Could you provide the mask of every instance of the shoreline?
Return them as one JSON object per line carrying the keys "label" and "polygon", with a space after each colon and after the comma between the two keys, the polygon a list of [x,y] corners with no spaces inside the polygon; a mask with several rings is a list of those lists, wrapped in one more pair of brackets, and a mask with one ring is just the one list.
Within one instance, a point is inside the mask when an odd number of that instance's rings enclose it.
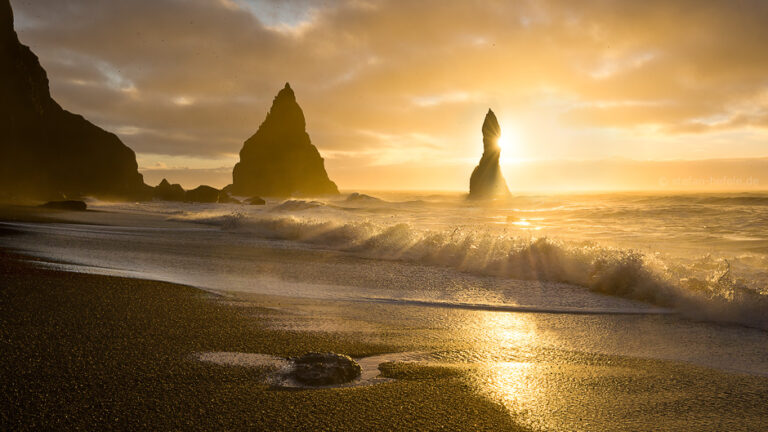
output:
{"label": "shoreline", "polygon": [[[637,316],[656,315],[678,315],[676,311],[665,309],[650,309],[646,311],[598,310],[572,310],[565,308],[553,308],[547,309],[502,305],[462,304],[433,302],[414,300],[398,300],[369,298],[359,299],[303,298],[270,294],[247,293],[234,291],[223,291],[166,280],[148,278],[143,275],[123,275],[115,273],[128,273],[112,269],[106,269],[104,273],[99,273],[92,267],[83,267],[90,271],[79,271],[71,268],[81,266],[74,264],[49,261],[39,257],[18,253],[18,259],[25,263],[35,263],[35,267],[67,274],[76,274],[118,278],[150,283],[168,284],[191,289],[215,298],[218,303],[226,303],[235,308],[246,305],[256,308],[270,309],[289,314],[296,312],[287,309],[267,306],[272,303],[288,303],[293,305],[307,303],[367,304],[376,303],[398,307],[437,308],[490,312],[532,314],[575,315],[617,315]],[[720,372],[750,376],[768,377],[768,370],[762,371],[716,367]],[[648,357],[625,356],[642,361],[668,361],[685,363],[695,367],[706,367],[708,366],[689,361]],[[737,324],[719,323],[707,323],[728,326],[736,326],[751,330],[764,331],[761,329],[755,329]],[[403,354],[403,352],[377,352],[373,355],[392,355]],[[0,246],[0,254],[6,252]],[[365,354],[358,358],[368,358]]]}
{"label": "shoreline", "polygon": [[273,390],[263,382],[264,371],[257,368],[215,366],[189,360],[191,353],[203,351],[237,351],[289,356],[311,351],[343,352],[358,357],[392,351],[394,347],[377,346],[336,335],[266,329],[249,314],[258,307],[221,305],[196,288],[161,282],[33,269],[18,260],[21,256],[0,251],[0,274],[5,282],[2,291],[4,341],[8,357],[2,368],[6,411],[2,418],[3,429],[68,428],[185,428],[206,429],[315,430],[325,428],[340,430],[381,429],[523,430],[503,407],[475,393],[457,376],[430,380],[400,380],[364,387],[291,391]]}

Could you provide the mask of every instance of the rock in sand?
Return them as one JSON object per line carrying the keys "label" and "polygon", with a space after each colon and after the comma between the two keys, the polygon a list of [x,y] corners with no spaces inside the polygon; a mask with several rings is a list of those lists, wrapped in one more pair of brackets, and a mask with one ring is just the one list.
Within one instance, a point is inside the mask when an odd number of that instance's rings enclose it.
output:
{"label": "rock in sand", "polygon": [[336,385],[347,383],[359,377],[362,370],[359,364],[348,356],[342,354],[310,352],[302,356],[289,359],[294,363],[294,368],[288,373],[288,377],[293,379],[302,384],[312,386]]}

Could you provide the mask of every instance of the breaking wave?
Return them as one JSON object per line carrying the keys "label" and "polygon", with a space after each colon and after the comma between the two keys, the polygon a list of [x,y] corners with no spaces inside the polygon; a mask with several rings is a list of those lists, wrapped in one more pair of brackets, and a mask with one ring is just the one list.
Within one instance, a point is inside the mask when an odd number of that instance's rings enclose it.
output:
{"label": "breaking wave", "polygon": [[[736,277],[734,268],[768,268],[768,262],[764,256],[745,255],[730,261],[706,256],[687,261],[670,259],[659,254],[645,253],[636,250],[607,247],[591,242],[567,242],[547,237],[525,238],[486,230],[482,227],[457,227],[450,229],[423,230],[404,223],[384,225],[367,221],[349,222],[283,215],[266,214],[254,216],[236,212],[232,214],[183,218],[268,239],[287,240],[350,253],[364,257],[388,260],[401,260],[423,264],[443,266],[475,274],[517,279],[567,283],[584,287],[594,292],[647,302],[655,305],[672,308],[693,319],[736,323],[768,330],[768,296],[764,282],[767,275]],[[287,201],[294,210],[314,203],[302,201]]]}

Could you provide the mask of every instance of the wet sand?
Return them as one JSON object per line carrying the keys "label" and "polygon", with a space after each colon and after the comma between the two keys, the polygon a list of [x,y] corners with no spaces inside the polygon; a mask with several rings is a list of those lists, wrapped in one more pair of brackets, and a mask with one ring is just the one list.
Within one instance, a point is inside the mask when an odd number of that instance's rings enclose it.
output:
{"label": "wet sand", "polygon": [[[421,380],[433,376],[455,376],[466,382],[479,394],[504,405],[516,422],[534,430],[561,431],[677,431],[764,430],[768,422],[768,374],[759,375],[725,371],[684,362],[604,354],[570,349],[564,340],[548,344],[532,343],[532,339],[553,339],[544,316],[520,313],[335,302],[323,302],[236,293],[239,299],[261,305],[273,328],[338,333],[374,343],[396,343],[397,350],[430,353],[425,361],[386,364],[381,368],[398,376]],[[668,320],[667,316],[637,317],[627,316],[625,326],[642,326],[643,320]],[[594,317],[573,316],[571,320],[581,320],[588,324]],[[632,343],[630,333],[626,331],[627,345]]]}
{"label": "wet sand", "polygon": [[[519,312],[452,309],[404,304],[368,303],[231,292],[218,295],[171,283],[64,272],[39,268],[21,256],[5,250],[0,255],[0,329],[5,359],[0,370],[3,384],[1,429],[83,428],[319,430],[762,430],[768,425],[768,376],[733,372],[684,362],[595,353],[588,344],[575,346],[564,338],[571,326],[597,330],[598,318],[587,316],[543,316]],[[269,385],[267,368],[218,365],[194,360],[194,353],[225,352],[293,356],[309,351],[334,351],[357,357],[403,352],[429,353],[424,361],[387,363],[381,366],[382,376],[393,380],[361,387],[321,389],[281,389]],[[630,330],[677,318],[662,316],[616,317],[619,343],[636,343]],[[4,220],[31,221],[23,210]],[[4,230],[0,235],[13,236],[13,230]],[[56,220],[56,214],[45,215],[47,221]]]}
{"label": "wet sand", "polygon": [[256,352],[284,356],[296,355],[309,351],[331,351],[363,356],[392,351],[398,347],[362,342],[351,337],[329,333],[269,330],[253,314],[271,312],[250,306],[234,308],[194,288],[158,282],[41,270],[19,262],[18,257],[4,252],[0,256],[1,295],[0,312],[4,358],[0,371],[3,410],[1,430],[62,429],[182,429],[342,430],[520,430],[504,407],[476,393],[473,388],[459,377],[418,375],[418,379],[402,379],[373,386],[322,390],[275,390],[263,382],[264,369],[217,366],[191,360],[191,353],[206,351]]}

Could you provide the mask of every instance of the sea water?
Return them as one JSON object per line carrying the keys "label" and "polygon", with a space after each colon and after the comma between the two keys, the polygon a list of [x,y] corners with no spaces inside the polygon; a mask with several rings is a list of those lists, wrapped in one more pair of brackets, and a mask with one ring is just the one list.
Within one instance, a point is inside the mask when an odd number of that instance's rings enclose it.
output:
{"label": "sea water", "polygon": [[[168,220],[194,222],[236,234],[241,240],[249,238],[282,242],[284,247],[307,247],[328,249],[370,259],[417,263],[505,279],[556,283],[677,310],[698,318],[768,328],[768,194],[700,194],[668,195],[635,193],[574,195],[521,195],[504,202],[479,203],[468,201],[459,193],[380,193],[343,195],[337,198],[271,201],[265,206],[170,204],[162,202],[95,206],[118,211],[138,211],[164,215]],[[488,292],[485,304],[504,300],[503,296]]]}
{"label": "sea water", "polygon": [[768,194],[649,194],[521,195],[502,202],[473,203],[460,193],[371,192],[326,198],[267,200],[266,206],[156,202],[136,203],[90,202],[90,208],[102,211],[68,215],[80,224],[12,224],[20,234],[0,237],[0,244],[50,260],[70,270],[172,281],[219,292],[239,292],[354,302],[499,313],[546,314],[535,322],[552,329],[559,344],[575,349],[693,361],[725,369],[768,375]]}

